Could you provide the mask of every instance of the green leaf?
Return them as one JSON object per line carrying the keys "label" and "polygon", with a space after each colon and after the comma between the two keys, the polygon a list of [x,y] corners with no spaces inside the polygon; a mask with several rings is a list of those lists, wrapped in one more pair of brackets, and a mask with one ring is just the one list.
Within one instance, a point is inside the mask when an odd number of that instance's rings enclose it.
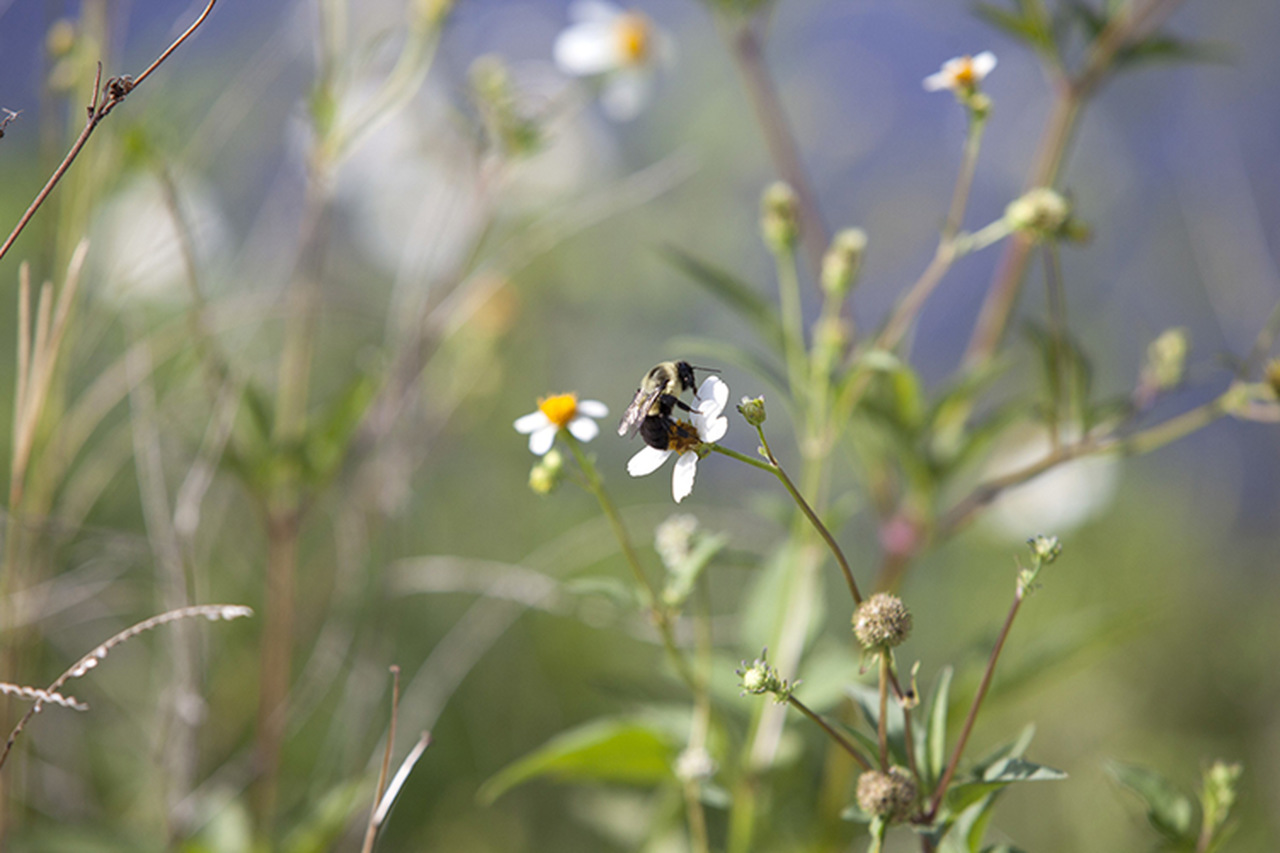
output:
{"label": "green leaf", "polygon": [[1050,781],[1064,779],[1068,775],[1061,771],[1017,758],[1010,757],[1002,760],[988,768],[981,780],[970,781],[954,785],[948,789],[945,801],[947,808],[956,813],[960,813],[990,795],[1016,782],[1027,781]]}
{"label": "green leaf", "polygon": [[1007,844],[1000,844],[998,845],[992,845],[982,848],[981,853],[1024,853],[1023,849]]}
{"label": "green leaf", "polygon": [[947,735],[947,720],[949,700],[949,690],[953,674],[953,668],[947,665],[939,672],[931,694],[925,748],[926,770],[931,788],[939,781],[943,771],[946,759]]}
{"label": "green leaf", "polygon": [[1154,828],[1168,839],[1177,842],[1193,842],[1192,827],[1194,809],[1192,801],[1162,776],[1154,771],[1143,767],[1112,761],[1106,765],[1107,772],[1119,783],[1139,796],[1146,808],[1148,819]]}
{"label": "green leaf", "polygon": [[1183,40],[1167,35],[1156,33],[1136,43],[1129,45],[1117,52],[1115,60],[1117,66],[1130,67],[1150,63],[1168,62],[1225,64],[1232,61],[1232,54],[1229,48],[1221,44]]}
{"label": "green leaf", "polygon": [[1008,757],[988,767],[983,774],[983,781],[1008,783],[1026,781],[1054,781],[1067,778],[1067,773],[1053,768],[1028,761],[1019,757]]}
{"label": "green leaf", "polygon": [[980,3],[975,6],[975,12],[978,17],[1017,40],[1022,41],[1041,54],[1056,56],[1057,52],[1051,20],[1042,4],[1033,0],[1019,0],[1016,10],[1006,8],[990,3]]}
{"label": "green leaf", "polygon": [[744,318],[754,327],[765,343],[779,354],[783,349],[783,333],[774,306],[763,297],[756,288],[729,272],[705,261],[678,247],[668,245],[663,251],[664,258],[719,300]]}
{"label": "green leaf", "polygon": [[652,723],[633,719],[603,719],[588,723],[555,736],[542,747],[506,767],[483,784],[478,793],[479,800],[490,804],[509,789],[535,778],[545,777],[561,781],[594,782],[611,782],[647,786],[656,785],[674,780],[671,768],[678,750],[668,732]]}
{"label": "green leaf", "polygon": [[[878,755],[878,734],[879,694],[877,686],[859,683],[853,683],[846,688],[846,692],[858,705],[869,725],[877,730],[876,738],[867,737],[864,745],[870,743],[871,755]],[[901,705],[890,696],[887,708],[887,738],[891,760],[896,764],[907,765],[904,734],[905,726]]]}
{"label": "green leaf", "polygon": [[333,402],[324,417],[307,435],[304,446],[305,457],[309,472],[315,481],[327,480],[347,456],[347,452],[351,441],[377,391],[378,383],[370,376],[361,374],[353,378]]}

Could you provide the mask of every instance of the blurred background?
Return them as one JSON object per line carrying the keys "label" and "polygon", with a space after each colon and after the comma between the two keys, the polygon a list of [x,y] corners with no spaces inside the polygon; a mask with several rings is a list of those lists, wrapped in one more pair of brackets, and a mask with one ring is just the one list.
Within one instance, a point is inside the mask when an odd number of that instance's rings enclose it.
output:
{"label": "blurred background", "polygon": [[[752,332],[669,261],[673,247],[716,263],[775,298],[773,263],[759,240],[759,193],[776,176],[714,14],[695,0],[638,3],[670,40],[671,57],[639,115],[616,122],[551,61],[567,3],[460,0],[445,21],[430,69],[398,106],[356,126],[341,153],[321,163],[322,128],[362,114],[398,61],[418,2],[219,2],[201,29],[103,123],[58,191],[0,264],[0,353],[17,351],[19,262],[60,285],[76,242],[88,236],[87,263],[22,492],[4,528],[16,614],[4,637],[27,650],[5,679],[42,685],[112,632],[170,606],[175,582],[190,601],[246,603],[262,613],[274,484],[301,480],[292,687],[277,805],[284,849],[356,849],[386,726],[392,663],[404,672],[396,759],[429,727],[435,740],[404,789],[380,849],[637,850],[660,803],[647,790],[530,783],[482,805],[475,792],[493,774],[566,728],[604,714],[685,704],[651,637],[601,581],[627,575],[592,496],[571,487],[540,497],[525,487],[532,456],[510,425],[547,393],[575,390],[621,414],[646,368],[669,357],[719,365],[734,395],[774,392],[724,344],[752,352]],[[1008,602],[1015,557],[1029,533],[1058,533],[1067,549],[1017,623],[1003,664],[1010,673],[974,733],[974,755],[1029,720],[1038,728],[1032,756],[1071,778],[1012,792],[996,815],[994,837],[1027,850],[1144,850],[1152,839],[1140,809],[1103,771],[1108,758],[1152,766],[1191,789],[1211,758],[1245,763],[1236,850],[1280,848],[1280,535],[1280,431],[1228,418],[1155,453],[1041,485],[917,561],[902,587],[917,628],[899,659],[922,662],[922,684],[949,662],[971,692]],[[1091,357],[1100,396],[1129,394],[1150,341],[1168,327],[1186,327],[1192,345],[1187,381],[1150,415],[1163,419],[1220,394],[1280,297],[1279,6],[1270,0],[1215,4],[1191,0],[1168,21],[1170,32],[1215,46],[1216,62],[1141,65],[1109,82],[1085,114],[1062,180],[1094,239],[1062,250],[1069,320]],[[990,223],[1022,189],[1050,99],[1036,57],[978,19],[967,2],[780,0],[769,18],[766,54],[828,223],[865,228],[870,240],[853,310],[859,328],[873,328],[932,257],[960,158],[966,119],[950,95],[925,93],[920,81],[952,56],[994,50],[1000,63],[983,88],[994,101],[965,227]],[[51,707],[32,722],[5,774],[13,812],[7,850],[246,849],[262,618],[131,640],[71,691],[93,707],[86,715]],[[0,0],[0,106],[19,113],[0,138],[0,221],[15,223],[81,127],[99,56],[106,75],[138,72],[198,14],[204,3]],[[758,560],[786,534],[783,498],[753,470],[711,457],[681,510],[732,536],[733,559],[709,581],[726,614],[750,598]],[[310,451],[310,481],[242,451],[252,388],[279,395],[298,277],[315,282],[305,409],[332,429]],[[905,351],[929,387],[943,383],[961,357],[999,253],[990,249],[961,260],[929,302]],[[624,468],[636,445],[614,436],[610,419],[591,448],[639,543],[673,511],[665,474],[632,480]],[[475,63],[498,56],[539,141],[521,158],[495,155]],[[815,642],[813,686],[859,676],[839,603]],[[763,638],[731,619],[717,636],[725,705],[737,701],[732,666],[759,653]],[[856,512],[838,534],[860,577],[872,577],[880,555],[874,525]],[[803,744],[785,770],[803,793],[819,772],[820,738],[793,722]],[[403,378],[354,425],[348,415],[374,375]],[[1014,329],[1009,388],[1027,380],[1030,347]],[[1044,316],[1043,284],[1033,268],[1019,312]],[[784,820],[768,850],[814,849]],[[515,581],[520,568],[554,580],[554,595]],[[16,358],[0,359],[0,398],[17,384]],[[748,454],[755,444],[738,422],[725,443]],[[780,406],[775,446],[792,447]],[[803,281],[810,318],[819,305],[811,277]],[[0,415],[0,437],[8,447],[16,419]],[[210,379],[208,341],[223,359]]]}

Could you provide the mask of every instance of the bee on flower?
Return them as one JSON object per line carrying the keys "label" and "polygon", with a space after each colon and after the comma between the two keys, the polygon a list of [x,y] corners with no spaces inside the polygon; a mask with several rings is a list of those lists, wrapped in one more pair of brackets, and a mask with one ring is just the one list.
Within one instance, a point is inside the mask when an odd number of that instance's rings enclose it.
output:
{"label": "bee on flower", "polygon": [[543,456],[551,449],[560,430],[566,430],[576,439],[583,442],[591,441],[600,431],[594,419],[608,416],[608,408],[604,403],[594,400],[578,400],[577,393],[564,393],[540,398],[537,410],[516,420],[513,425],[517,432],[529,435],[529,450],[536,455]]}
{"label": "bee on flower", "polygon": [[672,454],[677,456],[672,479],[672,495],[677,504],[692,492],[698,461],[705,452],[704,445],[717,442],[725,435],[729,421],[723,414],[729,398],[729,387],[717,376],[709,376],[702,384],[696,394],[697,406],[692,410],[689,421],[677,420],[670,421],[667,446],[663,448],[646,445],[628,461],[627,472],[634,477],[645,476],[658,470]]}
{"label": "bee on flower", "polygon": [[603,0],[577,0],[568,7],[570,25],[559,34],[554,46],[554,61],[562,71],[573,76],[596,78],[600,81],[600,100],[605,113],[615,121],[626,121],[636,117],[652,97],[656,68],[673,64],[674,52],[670,38],[655,26],[651,19],[639,11],[623,9]]}

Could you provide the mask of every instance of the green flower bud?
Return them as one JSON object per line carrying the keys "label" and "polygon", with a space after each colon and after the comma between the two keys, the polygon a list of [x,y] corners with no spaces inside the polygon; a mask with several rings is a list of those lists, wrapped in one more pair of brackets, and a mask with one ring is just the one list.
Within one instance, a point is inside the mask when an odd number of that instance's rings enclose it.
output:
{"label": "green flower bud", "polygon": [[763,396],[752,398],[744,396],[737,408],[749,424],[756,427],[761,426],[765,421],[767,416]]}
{"label": "green flower bud", "polygon": [[1178,385],[1183,379],[1188,348],[1188,334],[1186,328],[1171,328],[1161,333],[1147,348],[1144,374],[1158,390],[1167,390]]}
{"label": "green flower bud", "polygon": [[556,488],[563,477],[564,459],[559,450],[553,448],[540,458],[530,471],[529,480],[529,488],[537,494],[543,495],[548,494]]}
{"label": "green flower bud", "polygon": [[1057,233],[1066,225],[1071,213],[1071,207],[1066,198],[1050,188],[1041,187],[1031,190],[1008,205],[1005,212],[1005,220],[1013,230],[1030,231],[1043,235],[1052,235]]}
{"label": "green flower bud", "polygon": [[761,226],[763,239],[767,247],[775,254],[792,251],[799,237],[799,217],[798,200],[795,193],[790,186],[782,182],[775,182],[768,187],[762,196],[761,207]]}
{"label": "green flower bud", "polygon": [[1034,555],[1042,565],[1047,565],[1055,561],[1062,551],[1062,547],[1057,537],[1051,536],[1037,535],[1027,541]]}
{"label": "green flower bud", "polygon": [[862,229],[851,228],[843,230],[836,234],[823,259],[821,274],[821,283],[826,293],[833,298],[840,298],[847,294],[857,274],[867,243],[867,235]]}
{"label": "green flower bud", "polygon": [[766,651],[750,665],[743,661],[743,668],[735,671],[740,678],[740,685],[744,695],[749,694],[758,695],[771,694],[777,704],[787,704],[795,685],[782,678],[777,671],[765,661]]}
{"label": "green flower bud", "polygon": [[856,610],[852,619],[854,633],[863,647],[869,650],[883,650],[898,646],[909,636],[912,626],[912,615],[898,597],[884,592],[878,593],[863,601]]}
{"label": "green flower bud", "polygon": [[884,818],[888,822],[904,821],[911,816],[917,796],[917,787],[910,773],[902,767],[894,766],[886,773],[878,771],[866,771],[859,776],[856,788],[858,806],[866,813]]}

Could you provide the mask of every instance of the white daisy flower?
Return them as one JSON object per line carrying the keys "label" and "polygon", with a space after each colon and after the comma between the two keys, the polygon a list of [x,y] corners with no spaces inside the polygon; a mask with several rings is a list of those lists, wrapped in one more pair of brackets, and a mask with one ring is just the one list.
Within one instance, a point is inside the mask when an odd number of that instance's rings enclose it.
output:
{"label": "white daisy flower", "polygon": [[729,392],[727,384],[715,376],[710,376],[703,382],[696,395],[699,404],[691,415],[691,422],[676,421],[667,450],[645,446],[630,459],[627,466],[628,473],[634,477],[645,476],[657,470],[673,454],[678,456],[673,472],[672,487],[673,498],[678,503],[692,492],[699,456],[697,449],[701,444],[718,442],[728,430],[728,419],[722,414],[728,402]]}
{"label": "white daisy flower", "polygon": [[674,54],[670,39],[645,15],[637,11],[623,9],[603,0],[577,0],[569,6],[570,25],[557,37],[554,47],[555,62],[563,72],[580,77],[600,77],[602,84],[600,99],[605,113],[614,120],[627,121],[638,115],[652,95],[655,69],[660,65],[671,65]]}
{"label": "white daisy flower", "polygon": [[939,71],[925,78],[923,82],[924,90],[935,91],[949,90],[955,92],[972,91],[996,67],[997,58],[991,51],[985,51],[975,56],[962,56],[947,60]]}
{"label": "white daisy flower", "polygon": [[578,400],[576,393],[565,393],[538,399],[538,410],[515,420],[514,427],[520,434],[529,434],[529,450],[536,455],[545,455],[553,446],[557,433],[562,429],[567,429],[572,436],[582,442],[591,441],[600,431],[594,419],[606,417],[609,410],[604,403],[594,400]]}

